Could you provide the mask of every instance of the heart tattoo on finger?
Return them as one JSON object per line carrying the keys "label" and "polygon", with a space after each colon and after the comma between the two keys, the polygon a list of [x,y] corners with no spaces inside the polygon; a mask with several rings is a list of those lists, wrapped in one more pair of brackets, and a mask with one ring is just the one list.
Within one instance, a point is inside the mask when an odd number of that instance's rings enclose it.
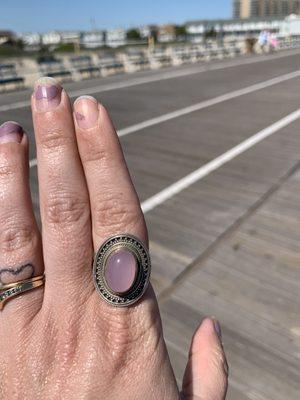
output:
{"label": "heart tattoo on finger", "polygon": [[8,267],[0,269],[0,284],[4,285],[7,284],[14,283],[14,282],[32,278],[34,275],[34,268],[33,264],[29,263],[27,263],[17,267]]}

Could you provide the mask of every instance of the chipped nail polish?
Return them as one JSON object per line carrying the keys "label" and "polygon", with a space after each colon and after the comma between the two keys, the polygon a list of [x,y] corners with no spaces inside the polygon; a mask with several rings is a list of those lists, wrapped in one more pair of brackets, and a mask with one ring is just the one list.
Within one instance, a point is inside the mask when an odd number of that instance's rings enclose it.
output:
{"label": "chipped nail polish", "polygon": [[22,127],[17,123],[12,121],[10,121],[3,123],[0,127],[0,143],[16,142],[19,143],[21,142],[24,132]]}
{"label": "chipped nail polish", "polygon": [[98,103],[96,99],[90,96],[82,96],[77,99],[74,104],[75,117],[78,125],[81,129],[90,129],[96,126],[98,121],[99,114]]}
{"label": "chipped nail polish", "polygon": [[61,98],[62,87],[52,78],[48,77],[43,77],[36,82],[35,87],[34,93],[36,101],[36,106],[38,110],[45,111],[50,110],[56,108],[60,104]]}

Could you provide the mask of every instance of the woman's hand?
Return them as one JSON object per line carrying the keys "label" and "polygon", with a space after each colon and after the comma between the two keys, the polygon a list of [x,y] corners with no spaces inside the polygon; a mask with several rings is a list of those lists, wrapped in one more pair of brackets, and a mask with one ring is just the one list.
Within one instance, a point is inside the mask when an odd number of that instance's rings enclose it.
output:
{"label": "woman's hand", "polygon": [[[38,230],[31,203],[28,179],[28,138],[19,125],[12,123],[3,124],[0,129],[0,283],[5,284],[40,275],[45,271],[46,285],[8,300],[0,314],[0,398],[4,400],[68,399],[115,400],[174,400],[180,397],[166,350],[156,298],[151,287],[139,302],[129,308],[115,308],[104,302],[94,288],[91,267],[94,253],[106,239],[116,234],[128,233],[136,236],[147,245],[147,231],[137,195],[131,181],[116,132],[105,108],[90,96],[77,99],[72,110],[67,93],[49,77],[37,82],[32,99],[32,112],[36,139],[42,232]],[[206,318],[193,337],[183,388],[184,399],[219,400],[224,399],[227,385],[227,365],[221,342],[219,325],[215,320]]]}

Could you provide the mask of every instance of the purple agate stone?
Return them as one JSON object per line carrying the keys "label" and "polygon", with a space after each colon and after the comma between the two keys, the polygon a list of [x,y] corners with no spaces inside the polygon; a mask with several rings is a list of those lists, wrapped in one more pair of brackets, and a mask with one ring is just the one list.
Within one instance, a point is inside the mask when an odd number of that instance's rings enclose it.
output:
{"label": "purple agate stone", "polygon": [[124,293],[128,291],[133,285],[135,281],[137,272],[137,262],[135,257],[130,251],[122,249],[116,251],[108,257],[105,273],[105,279],[107,284],[112,291],[116,293]]}

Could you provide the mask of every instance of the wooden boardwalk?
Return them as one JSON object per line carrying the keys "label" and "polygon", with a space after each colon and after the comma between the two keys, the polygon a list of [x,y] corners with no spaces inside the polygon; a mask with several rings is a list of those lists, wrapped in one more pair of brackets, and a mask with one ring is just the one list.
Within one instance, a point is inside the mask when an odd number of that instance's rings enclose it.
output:
{"label": "wooden boardwalk", "polygon": [[[191,337],[200,320],[206,315],[215,315],[222,323],[225,348],[228,354],[230,370],[229,400],[300,400],[300,165],[300,119],[277,129],[267,138],[169,198],[146,213],[153,264],[152,280],[159,298],[167,343],[178,382],[181,381]],[[147,128],[140,128],[121,138],[127,161],[141,201],[145,201],[236,146],[299,109],[300,50],[271,56],[243,59],[207,64],[207,72],[197,66],[122,76],[65,85],[72,93],[82,89],[89,91],[109,108],[118,129],[134,128],[136,124],[147,121]],[[28,107],[15,104],[28,99],[29,91],[0,96],[0,120],[16,119],[31,133],[32,125]],[[167,114],[201,102],[202,109],[163,121]],[[38,213],[38,190],[35,166],[31,170],[31,184],[34,204]],[[149,82],[142,84],[130,84],[137,77],[147,77]],[[29,158],[34,159],[36,151],[32,134]],[[258,84],[262,87],[237,95],[235,93]],[[171,78],[174,71],[186,71],[181,77]],[[114,84],[120,82],[125,85],[122,89],[115,89]],[[150,119],[158,117],[160,122],[152,123]],[[99,93],[94,93],[95,86],[99,86]],[[269,83],[274,77],[279,81]],[[101,90],[101,85],[106,85],[105,91]],[[215,101],[225,95],[222,101]]]}
{"label": "wooden boardwalk", "polygon": [[300,204],[300,167],[281,185],[237,226],[230,230],[214,249],[191,267],[161,302],[166,337],[178,380],[181,379],[185,364],[189,341],[201,318],[205,315],[216,315],[220,318],[223,328],[224,345],[227,351],[230,368],[230,389],[228,398],[232,400],[253,399],[265,400],[299,399],[300,387],[300,370],[299,366],[300,352],[300,283],[299,276],[300,254],[299,250],[300,234],[299,224]]}

